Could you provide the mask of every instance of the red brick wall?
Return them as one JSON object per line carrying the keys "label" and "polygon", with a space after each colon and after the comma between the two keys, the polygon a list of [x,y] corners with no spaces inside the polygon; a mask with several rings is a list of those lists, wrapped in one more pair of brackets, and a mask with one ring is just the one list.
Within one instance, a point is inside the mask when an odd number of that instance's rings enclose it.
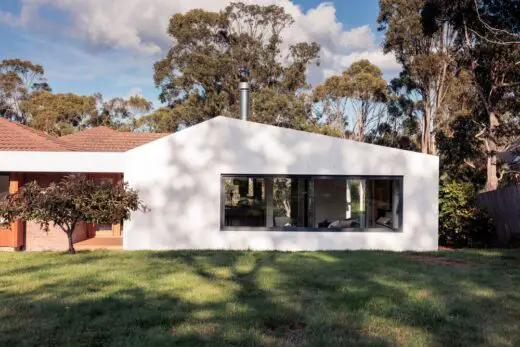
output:
{"label": "red brick wall", "polygon": [[[48,232],[43,231],[38,224],[26,222],[25,231],[25,250],[30,251],[38,251],[51,250],[56,251],[68,249],[68,240],[66,234],[60,229],[51,225]],[[26,173],[24,179],[25,183],[36,181],[43,186],[47,186],[52,182],[58,182],[68,174],[60,173]],[[89,237],[86,224],[80,223],[76,228],[73,234],[73,242],[75,243],[94,236],[94,232]],[[115,181],[122,180],[122,174],[89,174],[89,178],[93,179],[110,178]]]}
{"label": "red brick wall", "polygon": [[52,182],[58,182],[67,174],[57,173],[29,173],[25,174],[25,183],[36,181],[42,186],[47,186]]}
{"label": "red brick wall", "polygon": [[[66,234],[58,227],[54,227],[50,225],[48,233],[41,229],[39,224],[32,222],[26,222],[26,242],[25,247],[26,251],[40,251],[51,250],[53,251],[68,250],[68,240]],[[75,243],[87,239],[87,229],[85,223],[80,223],[76,228],[73,234],[73,242]]]}

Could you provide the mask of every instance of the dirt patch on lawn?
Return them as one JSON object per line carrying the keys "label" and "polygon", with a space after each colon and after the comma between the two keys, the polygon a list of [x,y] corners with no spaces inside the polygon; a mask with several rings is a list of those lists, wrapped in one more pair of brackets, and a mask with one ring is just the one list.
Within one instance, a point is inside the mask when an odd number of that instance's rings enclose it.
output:
{"label": "dirt patch on lawn", "polygon": [[305,331],[306,324],[301,322],[290,324],[290,325],[278,327],[273,327],[267,330],[262,343],[266,346],[296,347],[305,344]]}
{"label": "dirt patch on lawn", "polygon": [[439,257],[430,255],[412,254],[408,254],[404,256],[408,259],[415,261],[432,265],[438,265],[449,266],[464,269],[471,268],[480,266],[479,264],[469,261],[460,259],[456,259],[444,257]]}

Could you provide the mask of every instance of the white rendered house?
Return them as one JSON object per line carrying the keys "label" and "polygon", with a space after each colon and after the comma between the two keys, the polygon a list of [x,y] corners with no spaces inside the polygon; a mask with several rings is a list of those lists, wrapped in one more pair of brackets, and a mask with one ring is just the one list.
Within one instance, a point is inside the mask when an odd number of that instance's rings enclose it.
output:
{"label": "white rendered house", "polygon": [[[195,249],[328,250],[363,249],[431,251],[438,248],[438,196],[439,166],[438,157],[229,118],[218,117],[172,134],[145,138],[111,133],[103,129],[104,138],[110,138],[110,146],[101,146],[99,139],[94,140],[85,134],[76,136],[74,141],[43,142],[28,149],[0,143],[0,195],[17,190],[23,183],[33,179],[43,180],[56,179],[65,174],[83,172],[95,178],[126,181],[140,192],[140,197],[152,211],[147,213],[136,212],[121,226],[83,226],[78,242],[99,236],[106,232],[122,241],[123,249]],[[28,223],[15,223],[16,225],[0,227],[0,247],[24,247],[28,250],[51,249],[66,236],[59,233],[45,236]],[[122,137],[115,147],[113,140]],[[83,145],[76,139],[82,136]]]}
{"label": "white rendered house", "polygon": [[438,243],[438,158],[433,156],[223,117],[218,117],[136,148],[125,153],[124,179],[140,191],[141,197],[152,210],[148,213],[135,212],[124,226],[123,239],[124,249],[244,249],[300,251],[305,250],[377,249],[390,250],[436,250]]}

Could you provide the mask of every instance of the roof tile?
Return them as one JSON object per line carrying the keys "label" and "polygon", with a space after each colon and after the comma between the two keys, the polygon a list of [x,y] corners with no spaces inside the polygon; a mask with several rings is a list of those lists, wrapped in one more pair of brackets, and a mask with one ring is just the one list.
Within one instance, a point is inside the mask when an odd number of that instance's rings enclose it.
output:
{"label": "roof tile", "polygon": [[0,117],[0,151],[48,151],[55,152],[76,151],[75,147],[55,137],[48,135],[45,133],[17,123],[8,120],[4,118]]}
{"label": "roof tile", "polygon": [[169,133],[149,133],[121,132],[103,126],[88,129],[65,136],[61,137],[60,140],[82,151],[107,152],[124,152],[163,137],[171,134]]}
{"label": "roof tile", "polygon": [[147,133],[121,132],[105,127],[96,127],[61,137],[54,137],[45,133],[0,117],[0,151],[46,151],[53,152],[76,151],[103,152],[124,152],[168,135],[170,133]]}

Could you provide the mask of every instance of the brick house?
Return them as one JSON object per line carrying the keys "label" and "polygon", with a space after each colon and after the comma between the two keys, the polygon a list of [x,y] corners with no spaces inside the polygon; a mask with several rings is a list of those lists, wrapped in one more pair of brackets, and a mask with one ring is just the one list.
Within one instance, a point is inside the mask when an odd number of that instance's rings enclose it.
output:
{"label": "brick house", "polygon": [[[34,129],[0,118],[0,198],[18,191],[21,186],[27,182],[36,181],[43,185],[58,181],[68,173],[83,172],[93,179],[110,181],[116,183],[124,178],[121,165],[102,165],[116,153],[120,154],[137,147],[163,137],[168,134],[135,133],[119,132],[106,127],[96,127],[59,138],[50,136]],[[64,232],[53,227],[47,232],[42,231],[37,223],[29,222],[17,222],[12,225],[0,224],[0,249],[23,249],[29,251],[54,250],[64,250],[68,248],[68,241]],[[104,244],[117,247],[122,245],[121,225],[94,225],[81,223],[73,234],[75,243],[104,236]]]}

